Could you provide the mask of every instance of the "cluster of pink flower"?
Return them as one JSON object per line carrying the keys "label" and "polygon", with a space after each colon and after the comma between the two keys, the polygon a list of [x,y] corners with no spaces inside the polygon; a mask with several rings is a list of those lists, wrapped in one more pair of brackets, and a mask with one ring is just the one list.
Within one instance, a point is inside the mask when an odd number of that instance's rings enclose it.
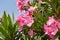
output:
{"label": "cluster of pink flower", "polygon": [[[34,17],[33,19],[32,14],[34,10],[36,7],[34,7],[30,6],[28,9],[28,11],[25,11],[23,15],[22,14],[18,17],[16,21],[18,22],[19,26],[18,31],[22,31],[23,29],[24,24],[25,25],[29,27],[31,27],[31,26],[34,22]],[[60,30],[60,22],[54,19],[54,16],[50,17],[49,16],[49,20],[47,22],[44,26],[44,30],[45,34],[49,35],[50,38],[52,38],[52,40],[55,40],[55,37],[54,37],[58,31],[59,28]],[[17,0],[17,6],[20,13],[24,8],[24,7],[30,5],[28,4],[29,0]],[[30,31],[28,33],[31,38],[32,38],[34,34],[33,29],[30,29]],[[41,0],[39,0],[37,1],[41,2]]]}
{"label": "cluster of pink flower", "polygon": [[[18,31],[22,31],[23,29],[24,24],[26,26],[31,27],[31,26],[34,22],[34,18],[32,16],[33,10],[34,12],[35,7],[30,6],[26,12],[25,10],[24,14],[22,14],[15,20],[18,22],[19,26]],[[29,0],[17,0],[18,11],[19,10],[21,12],[25,6],[29,6],[28,5]],[[33,32],[34,34],[33,29],[30,29],[28,33],[28,34],[32,39],[33,36]]]}
{"label": "cluster of pink flower", "polygon": [[17,18],[17,22],[18,22],[20,26],[22,26],[26,25],[30,27],[32,24],[33,22],[34,24],[34,20],[33,17],[26,13],[27,14],[21,15]]}
{"label": "cluster of pink flower", "polygon": [[49,18],[49,19],[45,25],[44,26],[44,30],[45,34],[49,35],[49,37],[53,40],[55,40],[55,36],[58,31],[59,28],[60,30],[60,22],[54,19],[54,16],[50,17]]}
{"label": "cluster of pink flower", "polygon": [[[18,17],[16,21],[18,22],[20,27],[17,29],[20,31],[24,30],[23,29],[24,24],[25,25],[29,27],[31,27],[31,26],[34,22],[34,18],[32,16],[33,9],[30,8],[27,12],[26,10],[25,12],[22,16],[22,14]],[[30,29],[29,33],[28,33],[31,38],[33,35],[33,30]]]}
{"label": "cluster of pink flower", "polygon": [[[29,2],[33,1],[31,0],[16,0],[17,4],[18,10],[20,13],[23,9],[24,11],[24,8],[29,6]],[[41,0],[37,0],[39,2],[43,2]]]}
{"label": "cluster of pink flower", "polygon": [[[31,26],[34,22],[34,17],[33,19],[32,14],[34,10],[36,7],[29,6],[29,4],[28,3],[32,0],[16,0],[19,13],[20,11],[21,13],[24,9],[25,13],[24,11],[24,14],[22,14],[15,20],[18,22],[19,26],[18,31],[22,31],[24,28],[23,27],[24,25],[30,27],[31,27]],[[33,29],[30,29],[28,33],[28,35],[32,38],[34,34],[34,33]],[[26,12],[25,9],[25,7],[28,7],[28,10]],[[41,2],[41,0],[36,0],[39,2]]]}
{"label": "cluster of pink flower", "polygon": [[29,6],[28,5],[29,0],[16,0],[18,9],[19,13],[20,12],[24,9],[25,6]]}

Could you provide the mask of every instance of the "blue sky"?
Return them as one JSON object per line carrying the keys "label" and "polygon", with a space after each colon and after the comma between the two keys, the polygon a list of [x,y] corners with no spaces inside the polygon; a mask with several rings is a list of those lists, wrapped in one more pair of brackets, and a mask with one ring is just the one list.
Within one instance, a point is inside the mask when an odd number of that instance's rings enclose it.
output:
{"label": "blue sky", "polygon": [[9,13],[11,16],[13,11],[14,13],[15,18],[18,17],[19,14],[17,8],[16,4],[16,0],[0,0],[0,18],[3,14],[4,10],[8,13],[7,14]]}

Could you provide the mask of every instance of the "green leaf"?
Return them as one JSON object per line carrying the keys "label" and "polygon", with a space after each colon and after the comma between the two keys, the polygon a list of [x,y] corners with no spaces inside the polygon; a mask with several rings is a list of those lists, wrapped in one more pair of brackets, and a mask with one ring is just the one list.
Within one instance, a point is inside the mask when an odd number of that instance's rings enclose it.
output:
{"label": "green leaf", "polygon": [[[13,25],[12,20],[9,14],[8,15],[8,31],[10,36],[13,36]],[[12,30],[12,31],[11,32],[11,30]]]}
{"label": "green leaf", "polygon": [[2,18],[2,25],[6,31],[8,27],[7,28],[8,24],[7,20],[8,22],[6,12],[4,10],[4,14]]}
{"label": "green leaf", "polygon": [[14,13],[12,13],[12,19],[14,22]]}
{"label": "green leaf", "polygon": [[1,32],[3,36],[6,37],[8,35],[6,30],[4,30],[4,27],[3,29],[1,25],[0,30],[0,34]]}
{"label": "green leaf", "polygon": [[13,33],[15,34],[17,32],[18,26],[17,21],[15,24],[14,22]]}
{"label": "green leaf", "polygon": [[60,5],[57,9],[58,14],[57,14],[60,19]]}
{"label": "green leaf", "polygon": [[31,6],[35,6],[37,0],[32,0],[34,1],[30,3],[32,4],[30,4]]}

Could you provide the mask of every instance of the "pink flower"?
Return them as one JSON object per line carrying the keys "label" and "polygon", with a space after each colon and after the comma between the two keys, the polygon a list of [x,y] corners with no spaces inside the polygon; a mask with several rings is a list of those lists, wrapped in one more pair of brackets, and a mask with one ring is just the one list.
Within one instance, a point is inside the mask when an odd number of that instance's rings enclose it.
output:
{"label": "pink flower", "polygon": [[60,22],[58,20],[57,25],[57,26],[60,30]]}
{"label": "pink flower", "polygon": [[29,0],[24,0],[24,4],[23,2],[24,6],[28,6],[28,4]]}
{"label": "pink flower", "polygon": [[28,10],[29,11],[25,11],[24,13],[25,17],[27,15],[28,16],[32,16],[33,12],[35,8],[31,6]]}
{"label": "pink flower", "polygon": [[49,26],[48,25],[44,25],[45,34],[47,34],[50,35],[48,34],[56,35],[56,34],[58,31],[58,27],[54,24],[53,24]]}
{"label": "pink flower", "polygon": [[26,21],[23,17],[23,15],[20,15],[16,20],[20,26],[26,25],[25,24]]}
{"label": "pink flower", "polygon": [[33,29],[30,29],[28,33],[28,34],[30,37],[31,39],[34,35]]}
{"label": "pink flower", "polygon": [[25,6],[29,6],[28,5],[29,0],[16,0],[17,5],[19,13],[20,12],[24,9]]}
{"label": "pink flower", "polygon": [[18,26],[18,30],[20,33],[23,29],[24,28],[20,26],[19,28]]}
{"label": "pink flower", "polygon": [[50,36],[51,40],[55,40],[55,36],[50,34],[49,33],[49,38]]}
{"label": "pink flower", "polygon": [[32,13],[28,12],[30,11],[25,11],[24,15],[27,16],[32,16]]}
{"label": "pink flower", "polygon": [[32,13],[34,11],[34,7],[30,6],[31,7],[27,10]]}
{"label": "pink flower", "polygon": [[16,21],[17,21],[20,26],[24,26],[25,25],[31,27],[31,26],[34,22],[34,21],[33,17],[25,13],[24,15],[20,15],[17,19]]}
{"label": "pink flower", "polygon": [[55,39],[54,37],[58,31],[58,24],[57,26],[58,22],[52,17],[54,16],[50,17],[49,18],[47,22],[48,23],[44,25],[44,30],[45,34],[49,35],[50,38]]}
{"label": "pink flower", "polygon": [[58,28],[56,26],[52,25],[53,26],[44,25],[44,28],[45,34],[50,35],[48,36],[52,39],[56,39],[54,37],[58,31]]}
{"label": "pink flower", "polygon": [[24,19],[26,20],[26,25],[30,27],[31,27],[31,26],[34,22],[34,20],[32,16],[24,15]]}
{"label": "pink flower", "polygon": [[55,22],[54,16],[51,17],[50,16],[48,22],[47,20],[47,25],[50,25]]}

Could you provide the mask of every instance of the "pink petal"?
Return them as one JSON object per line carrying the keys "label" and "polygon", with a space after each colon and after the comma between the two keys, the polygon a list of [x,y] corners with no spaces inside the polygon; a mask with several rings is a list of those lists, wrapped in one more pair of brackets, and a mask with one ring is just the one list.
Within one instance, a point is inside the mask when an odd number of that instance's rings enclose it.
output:
{"label": "pink petal", "polygon": [[31,39],[34,35],[34,33],[32,29],[30,29],[28,33],[28,34],[30,37]]}

